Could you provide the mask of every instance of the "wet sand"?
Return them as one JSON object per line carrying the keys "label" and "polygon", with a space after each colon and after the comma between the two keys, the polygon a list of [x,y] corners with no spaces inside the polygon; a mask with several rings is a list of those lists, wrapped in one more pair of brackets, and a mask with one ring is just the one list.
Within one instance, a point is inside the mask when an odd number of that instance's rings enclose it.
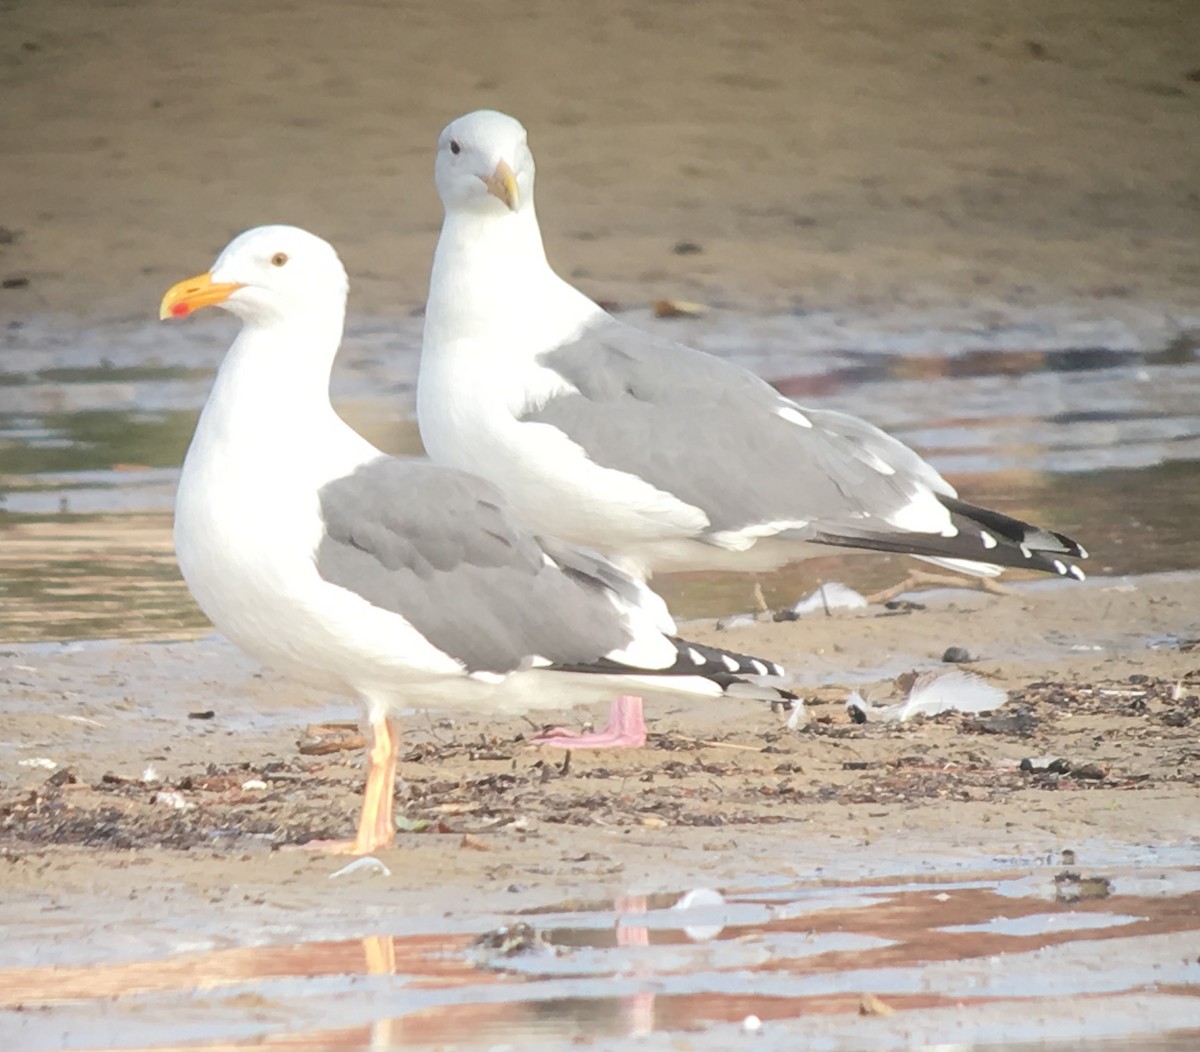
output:
{"label": "wet sand", "polygon": [[[55,1035],[80,1048],[101,1021],[116,1044],[303,1030],[331,1043],[330,1025],[402,1015],[397,1034],[440,1033],[454,1047],[476,1047],[456,1008],[414,1014],[411,1000],[376,1001],[384,988],[354,991],[354,974],[415,974],[454,1004],[481,999],[490,971],[473,964],[472,938],[526,910],[606,909],[650,894],[667,903],[689,888],[819,887],[832,881],[851,900],[884,879],[974,880],[997,866],[1044,898],[1073,850],[1086,877],[1114,858],[1144,858],[1122,873],[1142,881],[1175,880],[1153,860],[1173,850],[1195,867],[1198,775],[1192,729],[1200,715],[1195,575],[1161,575],[986,595],[952,591],[921,595],[922,608],[870,611],[718,631],[712,622],[688,622],[688,637],[781,656],[807,686],[809,723],[792,731],[762,703],[735,701],[654,705],[650,743],[638,752],[564,755],[528,745],[530,722],[478,713],[415,714],[406,721],[397,845],[375,856],[391,871],[329,880],[344,862],[287,845],[352,831],[363,774],[352,730],[305,732],[305,726],[354,719],[355,709],[262,672],[222,641],[42,645],[7,649],[3,672],[7,709],[0,811],[5,893],[0,919],[8,933],[0,969],[0,1014],[37,1049]],[[937,668],[948,644],[979,655],[967,668],[1010,693],[1008,704],[988,716],[950,714],[908,724],[852,723],[843,704],[852,685],[872,700],[887,698],[895,670]],[[836,1048],[862,1047],[853,998],[825,1000],[813,1019],[768,1002],[792,966],[759,984],[764,999],[707,1005],[706,1048],[728,1047],[718,1024],[770,1009],[777,1034],[823,1035]],[[1100,1034],[1173,1030],[1188,1020],[1195,989],[1183,983],[1181,1003],[1107,1001],[1100,1013],[1062,986],[1040,1004],[1034,1037],[1057,1033],[1047,1018],[1090,1020]],[[1176,957],[1153,938],[1195,929],[1196,910],[1161,884],[1161,918],[1148,927],[1080,937],[1114,938],[1132,990]],[[895,1024],[871,1023],[877,1047],[924,1026],[932,1041],[967,1019],[979,1035],[1003,1033],[1002,1016],[939,1017],[932,1002],[897,998]],[[278,976],[341,975],[351,986],[316,1014]],[[174,1000],[197,985],[210,990],[218,1015],[181,1021]],[[988,945],[938,947],[913,933],[915,960],[981,958]],[[666,999],[643,1027],[692,1029]],[[329,1047],[370,1048],[374,1029],[351,1028]],[[553,1025],[563,1038],[595,1031],[572,1011]],[[828,957],[835,974],[891,958]],[[1029,931],[1031,948],[1060,922],[1091,924],[1062,905],[1066,919]],[[882,933],[890,922],[864,914],[847,929]],[[633,958],[601,967],[697,968]],[[1158,917],[1141,901],[1095,907]],[[955,921],[931,896],[927,924]],[[1034,956],[1026,966],[1028,985],[1048,962]],[[510,1011],[524,1013],[521,991],[509,991]],[[317,737],[351,747],[315,752]],[[1001,919],[1031,910],[999,904]],[[710,959],[732,967],[728,948]],[[55,769],[16,765],[46,759]],[[137,964],[171,958],[162,970]]]}
{"label": "wet sand", "polygon": [[[420,308],[440,215],[430,176],[432,142],[447,119],[479,105],[507,109],[528,124],[539,164],[539,206],[553,262],[594,297],[630,306],[670,295],[746,311],[963,312],[980,330],[1044,305],[1170,332],[1200,315],[1197,7],[1182,0],[1135,12],[1125,2],[1013,3],[996,12],[951,4],[705,4],[703,19],[691,5],[479,4],[86,4],[11,3],[4,13],[4,202],[0,211],[0,302],[7,348],[37,354],[26,334],[45,327],[105,333],[153,316],[164,287],[202,268],[236,231],[267,221],[297,222],[336,242],[353,276],[352,316],[398,318]],[[217,642],[4,647],[0,787],[4,944],[0,967],[154,960],[183,953],[191,939],[229,947],[410,930],[408,917],[451,931],[559,900],[813,875],[814,867],[846,859],[848,880],[930,860],[1046,857],[1078,843],[1195,845],[1200,614],[1195,578],[1164,575],[997,596],[932,596],[925,608],[716,632],[710,621],[685,626],[691,635],[779,658],[795,671],[813,720],[797,733],[757,704],[658,707],[650,747],[636,754],[560,757],[527,747],[528,723],[477,713],[413,717],[401,810],[419,826],[381,856],[393,872],[331,893],[334,861],[276,847],[351,829],[362,775],[355,752],[308,756],[296,744],[308,722],[355,718],[354,708],[277,680]],[[966,646],[1012,699],[991,730],[958,715],[900,728],[851,725],[841,702],[852,683],[880,691],[895,672],[935,666],[948,645]],[[69,1002],[40,1008],[27,1047],[88,1045],[96,1008]],[[130,634],[152,636],[156,608],[173,611],[159,637],[195,640],[158,580]],[[250,993],[221,1003],[222,1016],[261,1034],[288,1025]],[[123,550],[131,567],[166,543],[161,523]],[[104,1011],[113,1045],[137,1010],[119,999]],[[1065,758],[1071,771],[1023,774],[1022,758]],[[876,1041],[902,1034],[907,1014],[872,1022]],[[29,1025],[10,997],[3,1019]],[[19,765],[44,756],[56,770]]]}
{"label": "wet sand", "polygon": [[152,316],[165,286],[205,266],[235,232],[269,221],[306,225],[341,249],[353,280],[352,312],[388,313],[421,305],[441,212],[431,184],[432,146],[451,117],[481,106],[511,111],[526,123],[539,164],[538,201],[553,263],[598,298],[639,304],[668,295],[760,309],[968,305],[983,319],[1010,306],[1068,302],[1118,317],[1135,301],[1185,313],[1200,309],[1197,56],[1200,8],[1181,0],[1132,11],[1124,0],[1017,0],[993,11],[941,0],[912,9],[885,3],[708,3],[702,15],[686,3],[335,3],[210,3],[185,10],[141,0],[105,5],[66,0],[7,5],[3,64],[5,184],[0,262],[4,278],[29,284],[0,291],[9,318],[46,313],[105,319]]}

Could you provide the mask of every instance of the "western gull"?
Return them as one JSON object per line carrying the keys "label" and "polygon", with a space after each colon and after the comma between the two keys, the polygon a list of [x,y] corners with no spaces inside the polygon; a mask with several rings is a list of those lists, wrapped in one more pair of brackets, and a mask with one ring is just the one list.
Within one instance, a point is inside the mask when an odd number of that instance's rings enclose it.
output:
{"label": "western gull", "polygon": [[432,268],[418,385],[418,419],[426,450],[435,462],[473,471],[498,485],[525,526],[602,551],[643,579],[657,569],[765,570],[818,553],[823,546],[905,553],[978,576],[995,576],[1005,567],[1022,567],[1081,579],[1082,546],[1062,534],[962,501],[949,483],[913,450],[866,421],[847,414],[801,406],[738,365],[619,322],[554,272],[547,260],[534,205],[534,162],[522,124],[496,111],[476,111],[453,121],[440,134],[434,176],[446,212]]}
{"label": "western gull", "polygon": [[261,661],[319,688],[356,695],[366,706],[371,735],[362,811],[354,840],[319,845],[329,850],[368,853],[393,841],[392,803],[399,736],[394,713],[401,705],[464,706],[511,713],[595,701],[627,688],[650,694],[788,696],[771,685],[784,673],[772,662],[678,640],[664,602],[644,585],[596,553],[522,529],[496,486],[462,470],[384,455],[340,419],[329,401],[330,373],[341,340],[348,283],[342,264],[330,244],[296,227],[268,226],[245,232],[228,245],[209,272],[174,285],[161,301],[161,318],[182,317],[203,306],[218,305],[240,318],[243,326],[222,363],[185,459],[177,496],[174,535],[179,565],[198,604],[222,633]]}

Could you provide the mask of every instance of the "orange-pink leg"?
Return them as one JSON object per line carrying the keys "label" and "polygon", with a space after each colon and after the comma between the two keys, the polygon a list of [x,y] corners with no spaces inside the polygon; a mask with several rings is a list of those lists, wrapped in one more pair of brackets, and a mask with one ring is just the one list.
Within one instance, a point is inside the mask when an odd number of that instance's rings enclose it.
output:
{"label": "orange-pink leg", "polygon": [[300,846],[304,848],[338,854],[365,855],[392,845],[395,835],[393,805],[399,742],[399,723],[392,719],[385,719],[371,724],[371,742],[368,752],[367,778],[356,836],[353,840],[311,841]]}
{"label": "orange-pink leg", "polygon": [[622,695],[613,700],[608,723],[602,731],[591,733],[579,733],[558,726],[532,739],[532,743],[567,749],[640,748],[645,744],[647,733],[643,713],[643,701],[640,696]]}

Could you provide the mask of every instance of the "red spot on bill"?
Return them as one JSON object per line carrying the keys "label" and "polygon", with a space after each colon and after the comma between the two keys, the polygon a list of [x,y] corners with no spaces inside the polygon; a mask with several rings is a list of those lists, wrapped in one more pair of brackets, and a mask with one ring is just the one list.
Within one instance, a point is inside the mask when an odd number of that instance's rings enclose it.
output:
{"label": "red spot on bill", "polygon": [[171,306],[170,311],[171,315],[175,317],[183,317],[188,315],[191,310],[190,306],[185,302],[177,302]]}

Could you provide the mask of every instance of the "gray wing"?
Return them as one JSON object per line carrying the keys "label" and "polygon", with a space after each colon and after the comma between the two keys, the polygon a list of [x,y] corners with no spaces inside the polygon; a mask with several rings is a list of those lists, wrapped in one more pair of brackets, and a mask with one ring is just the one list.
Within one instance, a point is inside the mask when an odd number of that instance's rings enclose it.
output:
{"label": "gray wing", "polygon": [[[760,523],[790,520],[846,521],[861,518],[863,511],[880,516],[911,501],[915,484],[954,492],[915,453],[863,421],[842,414],[802,411],[812,426],[806,427],[780,415],[780,410],[797,408],[756,375],[721,359],[630,328],[612,319],[602,319],[575,341],[539,355],[539,363],[556,372],[576,390],[527,408],[521,419],[553,424],[585,449],[594,462],[638,476],[707,513],[713,531],[735,530]],[[877,469],[880,460],[894,470],[889,474]]]}
{"label": "gray wing", "polygon": [[535,655],[555,665],[587,666],[629,643],[633,634],[605,594],[607,585],[594,574],[566,574],[546,556],[536,540],[513,523],[498,490],[474,476],[421,462],[382,457],[321,488],[319,495],[324,532],[315,557],[320,577],[404,618],[435,646],[461,662],[467,671],[508,672],[528,664]]}
{"label": "gray wing", "polygon": [[[316,554],[317,571],[327,582],[350,590],[375,605],[400,615],[438,648],[461,662],[467,672],[505,673],[529,666],[535,656],[550,669],[596,674],[704,677],[726,689],[748,677],[780,677],[784,671],[772,661],[681,640],[651,628],[664,654],[651,668],[612,657],[627,647],[635,635],[621,608],[634,608],[669,621],[664,604],[643,585],[594,552],[550,540],[538,540],[513,524],[496,489],[476,476],[420,462],[381,457],[322,487],[319,496],[324,533]],[[775,688],[764,687],[772,697],[792,695]]]}
{"label": "gray wing", "polygon": [[[722,543],[719,535],[792,522],[785,535],[817,542],[1030,567],[1060,573],[1072,572],[1065,563],[1036,555],[1041,546],[1052,555],[1083,555],[1078,545],[1059,535],[989,511],[986,525],[964,512],[978,510],[955,500],[955,490],[914,451],[867,422],[846,414],[798,407],[753,373],[716,357],[653,336],[606,317],[592,324],[578,339],[538,355],[539,364],[559,374],[572,389],[525,408],[519,419],[554,425],[602,466],[631,473],[706,513],[710,526],[699,539]],[[933,513],[926,531],[912,525],[924,507]],[[951,524],[961,535],[939,536]]]}

